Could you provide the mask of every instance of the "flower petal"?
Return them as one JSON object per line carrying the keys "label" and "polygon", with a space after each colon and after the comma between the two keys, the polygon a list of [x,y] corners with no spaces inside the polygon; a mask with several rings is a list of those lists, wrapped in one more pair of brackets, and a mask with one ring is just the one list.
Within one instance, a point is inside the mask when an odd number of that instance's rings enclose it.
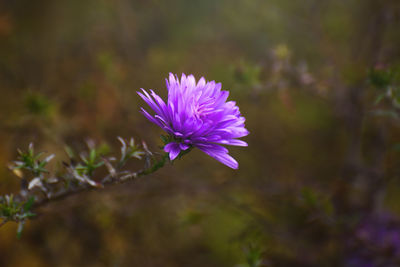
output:
{"label": "flower petal", "polygon": [[241,140],[233,139],[228,140],[224,139],[223,140],[215,141],[215,143],[218,143],[228,145],[238,146],[247,147],[248,145],[247,143]]}
{"label": "flower petal", "polygon": [[148,113],[145,109],[141,108],[142,115],[143,113],[145,117],[152,122],[160,127],[163,127],[163,125],[152,116]]}
{"label": "flower petal", "polygon": [[250,134],[245,127],[245,119],[241,114],[235,101],[228,101],[229,92],[222,89],[222,85],[213,81],[207,81],[202,77],[196,82],[195,76],[182,74],[180,78],[176,75],[170,73],[166,83],[168,91],[168,99],[165,103],[156,93],[150,90],[150,94],[144,90],[137,92],[156,114],[153,116],[143,109],[142,112],[150,121],[158,125],[171,136],[180,141],[170,143],[165,146],[164,150],[169,153],[170,160],[174,160],[178,156],[180,152],[194,146],[226,165],[234,169],[238,169],[238,163],[228,154],[229,150],[218,144],[238,146],[249,146],[246,142],[237,139]]}
{"label": "flower petal", "polygon": [[171,142],[164,147],[164,151],[168,153],[169,153],[169,157],[171,161],[175,159],[179,154],[181,150],[179,144],[175,143],[176,142]]}
{"label": "flower petal", "polygon": [[222,163],[227,166],[233,169],[238,169],[238,162],[232,157],[227,153],[227,149],[221,146],[213,144],[211,144],[206,146],[202,145],[196,145],[198,148],[204,152]]}

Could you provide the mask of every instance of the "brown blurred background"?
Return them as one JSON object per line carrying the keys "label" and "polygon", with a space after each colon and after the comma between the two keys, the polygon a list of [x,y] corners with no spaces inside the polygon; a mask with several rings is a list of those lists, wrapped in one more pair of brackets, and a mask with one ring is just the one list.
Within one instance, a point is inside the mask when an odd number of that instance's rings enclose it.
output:
{"label": "brown blurred background", "polygon": [[[6,167],[15,158],[17,148],[25,148],[34,141],[36,149],[57,154],[55,162],[65,159],[64,145],[83,150],[87,138],[109,145],[111,151],[118,152],[117,136],[130,137],[147,142],[151,150],[158,151],[160,131],[138,112],[145,104],[135,93],[140,88],[151,88],[166,97],[165,79],[169,72],[192,74],[221,82],[246,118],[248,148],[230,148],[231,154],[239,161],[239,171],[234,171],[196,150],[170,166],[140,180],[95,192],[78,195],[66,200],[48,205],[39,211],[40,215],[28,223],[20,241],[15,237],[16,225],[11,222],[0,228],[0,266],[348,266],[348,240],[354,233],[352,229],[365,217],[386,212],[396,219],[399,212],[399,153],[396,145],[400,140],[398,109],[389,99],[374,105],[379,92],[369,83],[369,69],[398,69],[400,65],[400,3],[396,0],[326,0],[244,0],[162,1],[156,0],[20,1],[2,0],[0,7],[0,193],[18,192],[19,182]],[[54,163],[51,169],[63,168]]]}

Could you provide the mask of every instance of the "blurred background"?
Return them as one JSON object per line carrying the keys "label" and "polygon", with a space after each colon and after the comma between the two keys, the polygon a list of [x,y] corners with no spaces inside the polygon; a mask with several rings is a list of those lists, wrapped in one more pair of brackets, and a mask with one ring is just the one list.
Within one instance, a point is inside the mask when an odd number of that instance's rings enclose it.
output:
{"label": "blurred background", "polygon": [[[243,139],[250,144],[247,148],[230,147],[231,154],[239,161],[239,171],[232,170],[196,149],[180,160],[143,179],[95,192],[78,195],[42,208],[37,218],[27,223],[21,239],[16,238],[16,224],[9,223],[0,228],[0,266],[367,266],[400,266],[400,86],[400,2],[396,0],[302,0],[197,0],[120,0],[54,1],[2,0],[0,5],[0,194],[18,191],[20,182],[7,168],[7,164],[16,158],[16,148],[25,148],[33,141],[37,150],[55,154],[57,163],[66,158],[64,147],[68,145],[78,150],[85,148],[85,140],[90,138],[118,153],[117,135],[146,141],[152,151],[159,151],[161,131],[138,112],[145,103],[135,94],[139,88],[152,89],[166,97],[165,79],[169,72],[191,74],[220,82],[240,108],[250,135]],[[54,163],[50,169],[63,168]]]}

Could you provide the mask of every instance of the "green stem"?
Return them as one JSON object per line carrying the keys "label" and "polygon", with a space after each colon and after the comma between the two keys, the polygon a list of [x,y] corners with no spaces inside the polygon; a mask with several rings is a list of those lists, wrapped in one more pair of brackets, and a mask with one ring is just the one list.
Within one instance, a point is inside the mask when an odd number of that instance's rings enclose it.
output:
{"label": "green stem", "polygon": [[146,169],[139,173],[138,174],[139,176],[151,174],[152,173],[163,167],[168,160],[169,155],[168,153],[164,153],[161,158],[157,161],[150,167]]}
{"label": "green stem", "polygon": [[[97,189],[86,184],[79,187],[67,188],[65,190],[57,192],[49,198],[36,199],[35,203],[32,204],[32,208],[37,208],[44,205],[49,202],[60,200],[73,195],[79,193],[86,191],[89,191]],[[164,153],[158,159],[153,162],[150,167],[146,168],[141,171],[132,173],[131,178],[143,176],[154,173],[165,165],[169,160],[169,153]],[[121,182],[124,182],[128,180],[107,180],[106,182],[102,183],[103,187]],[[0,222],[0,227],[6,223],[11,220],[18,222],[18,220],[11,218],[3,218],[3,222]],[[191,150],[191,148],[185,151],[181,151],[180,155],[176,158],[180,158]],[[22,202],[26,199],[26,196],[19,196]],[[22,231],[23,224],[18,225]],[[34,195],[31,195],[33,200]]]}

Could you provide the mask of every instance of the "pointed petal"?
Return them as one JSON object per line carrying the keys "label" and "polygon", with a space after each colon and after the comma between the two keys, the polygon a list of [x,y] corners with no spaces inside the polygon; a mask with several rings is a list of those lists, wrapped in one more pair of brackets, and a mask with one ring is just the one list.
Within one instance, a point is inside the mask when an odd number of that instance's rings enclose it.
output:
{"label": "pointed petal", "polygon": [[163,128],[163,125],[152,116],[148,113],[145,109],[141,108],[141,111],[144,116],[149,120],[160,127]]}
{"label": "pointed petal", "polygon": [[156,104],[149,94],[143,89],[142,90],[144,94],[140,93],[142,92],[137,92],[137,93],[152,109],[158,114],[162,114],[160,107]]}
{"label": "pointed petal", "polygon": [[179,154],[181,150],[179,144],[175,143],[176,142],[171,142],[164,147],[164,151],[168,153],[169,153],[169,157],[171,161],[175,159]]}
{"label": "pointed petal", "polygon": [[180,143],[179,145],[181,150],[186,150],[190,147],[189,146],[188,144]]}
{"label": "pointed petal", "polygon": [[202,145],[196,145],[198,148],[204,152],[222,163],[227,166],[233,169],[238,169],[238,164],[236,160],[227,153],[227,149],[221,146],[213,144],[210,144],[206,146]]}
{"label": "pointed petal", "polygon": [[238,146],[247,147],[248,145],[245,141],[233,139],[229,139],[231,140],[221,140],[214,142],[217,143],[228,145]]}

